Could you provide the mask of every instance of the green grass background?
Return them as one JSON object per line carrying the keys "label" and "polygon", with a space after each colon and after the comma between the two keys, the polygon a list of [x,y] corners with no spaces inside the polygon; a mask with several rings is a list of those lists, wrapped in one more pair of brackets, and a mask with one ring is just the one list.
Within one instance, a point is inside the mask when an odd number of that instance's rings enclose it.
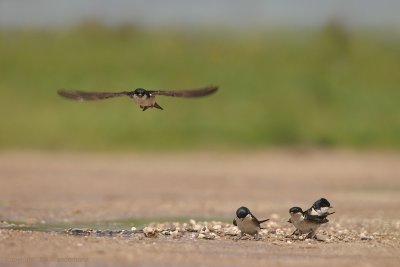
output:
{"label": "green grass background", "polygon": [[[277,146],[307,146],[400,149],[400,41],[398,36],[370,31],[350,31],[334,24],[315,31],[291,31],[282,29],[256,30],[249,32],[235,32],[222,29],[182,31],[170,29],[145,30],[127,25],[111,29],[95,22],[68,29],[50,30],[0,30],[0,149],[91,150],[217,149],[258,148]],[[60,88],[113,91],[134,89],[140,87],[151,89],[167,89],[199,87],[211,84],[220,85],[219,93],[206,98],[185,100],[176,98],[160,97],[157,102],[166,110],[150,110],[143,112],[126,97],[106,101],[81,103],[62,99],[55,92]]]}

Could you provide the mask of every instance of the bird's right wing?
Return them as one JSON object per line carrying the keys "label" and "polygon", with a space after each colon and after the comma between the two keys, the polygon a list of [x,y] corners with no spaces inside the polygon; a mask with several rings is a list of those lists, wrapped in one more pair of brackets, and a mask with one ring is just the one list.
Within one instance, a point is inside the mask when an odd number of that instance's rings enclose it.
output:
{"label": "bird's right wing", "polygon": [[124,96],[128,96],[128,92],[86,92],[75,90],[59,90],[58,93],[59,95],[64,97],[70,99],[81,101],[88,101],[106,99],[114,97]]}
{"label": "bird's right wing", "polygon": [[326,216],[311,215],[306,213],[304,215],[306,220],[312,221],[318,224],[323,224],[329,222],[329,221],[326,217],[328,216],[324,215]]}
{"label": "bird's right wing", "polygon": [[213,93],[217,91],[218,90],[218,86],[208,86],[210,87],[206,87],[197,89],[193,89],[173,90],[168,91],[158,90],[150,90],[148,91],[150,94],[159,95],[188,98],[205,96]]}

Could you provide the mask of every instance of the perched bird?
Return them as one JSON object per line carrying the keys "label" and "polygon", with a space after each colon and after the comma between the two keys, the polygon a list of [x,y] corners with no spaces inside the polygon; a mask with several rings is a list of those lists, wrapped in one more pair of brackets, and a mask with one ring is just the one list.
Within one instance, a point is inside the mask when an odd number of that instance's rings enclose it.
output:
{"label": "perched bird", "polygon": [[336,212],[329,213],[329,210],[334,207],[332,207],[327,199],[323,198],[321,198],[315,202],[312,206],[312,207],[307,210],[307,214],[312,215],[316,215],[321,216],[334,214]]}
{"label": "perched bird", "polygon": [[329,222],[326,216],[333,214],[328,212],[329,208],[331,208],[330,204],[326,199],[322,198],[316,201],[308,210],[304,211],[299,207],[293,207],[289,210],[290,218],[288,222],[292,223],[296,229],[291,235],[297,234],[301,235],[303,234],[307,234],[306,238],[314,238],[316,234],[317,229],[323,224]]}
{"label": "perched bird", "polygon": [[233,225],[237,226],[241,231],[241,235],[240,239],[244,234],[255,235],[256,235],[256,239],[259,239],[259,231],[263,228],[261,228],[260,224],[269,220],[269,219],[262,220],[258,220],[250,211],[247,207],[246,207],[241,206],[236,212],[236,217],[233,221]]}
{"label": "perched bird", "polygon": [[156,96],[159,95],[177,97],[188,98],[205,96],[213,93],[217,91],[218,87],[216,86],[206,87],[197,89],[177,90],[168,91],[158,90],[146,90],[142,88],[138,88],[133,91],[111,92],[88,92],[69,90],[59,90],[58,93],[59,95],[70,99],[82,101],[86,101],[106,99],[114,97],[125,96],[132,98],[135,103],[139,105],[142,110],[144,111],[149,108],[163,109],[156,101]]}

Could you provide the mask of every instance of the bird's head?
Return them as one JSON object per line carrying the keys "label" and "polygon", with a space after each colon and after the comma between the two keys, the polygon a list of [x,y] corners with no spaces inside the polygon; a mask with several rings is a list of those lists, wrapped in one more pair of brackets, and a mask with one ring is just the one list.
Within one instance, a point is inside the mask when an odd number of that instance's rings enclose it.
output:
{"label": "bird's head", "polygon": [[250,210],[246,207],[243,206],[239,208],[236,212],[236,216],[241,219],[245,218],[249,213],[250,215]]}
{"label": "bird's head", "polygon": [[331,208],[331,206],[328,200],[324,198],[322,198],[318,200],[312,205],[314,206],[311,206],[315,209],[327,208]]}
{"label": "bird's head", "polygon": [[303,211],[300,207],[292,207],[289,211],[290,215],[292,215],[301,213],[302,215]]}
{"label": "bird's head", "polygon": [[147,91],[145,89],[141,88],[137,88],[136,90],[135,88],[134,95],[135,95],[139,97],[144,97],[142,96],[146,95]]}

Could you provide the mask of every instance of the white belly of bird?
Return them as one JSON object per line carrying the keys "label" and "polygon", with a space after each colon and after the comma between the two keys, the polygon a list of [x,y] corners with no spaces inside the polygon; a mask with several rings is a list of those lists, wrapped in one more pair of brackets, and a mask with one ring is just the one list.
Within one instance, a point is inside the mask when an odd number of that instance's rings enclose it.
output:
{"label": "white belly of bird", "polygon": [[133,95],[133,99],[135,103],[143,107],[150,107],[154,106],[155,102],[155,96],[147,97],[149,96],[144,95],[143,97],[139,97],[135,95],[134,97]]}
{"label": "white belly of bird", "polygon": [[260,230],[260,228],[257,224],[252,221],[250,216],[249,215],[242,219],[238,218],[236,218],[236,223],[239,229],[243,233],[253,235],[257,234]]}

